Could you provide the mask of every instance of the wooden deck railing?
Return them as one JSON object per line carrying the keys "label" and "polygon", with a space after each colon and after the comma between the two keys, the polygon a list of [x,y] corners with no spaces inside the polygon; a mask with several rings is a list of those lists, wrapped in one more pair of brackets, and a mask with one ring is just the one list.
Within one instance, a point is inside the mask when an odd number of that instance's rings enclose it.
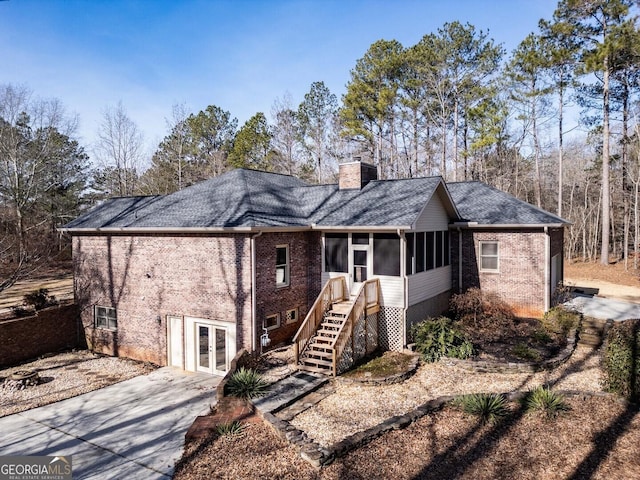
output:
{"label": "wooden deck railing", "polygon": [[294,346],[295,364],[297,365],[301,353],[315,334],[322,320],[325,313],[333,303],[343,301],[349,298],[345,276],[341,276],[335,278],[329,279],[319,294],[300,327],[293,340]]}
{"label": "wooden deck railing", "polygon": [[365,317],[380,310],[380,286],[378,278],[374,278],[365,282],[359,289],[352,307],[347,316],[347,319],[331,345],[333,352],[332,364],[333,376],[337,376],[338,362],[349,340],[352,342],[352,349],[355,354],[354,333],[354,329],[357,321],[364,312]]}

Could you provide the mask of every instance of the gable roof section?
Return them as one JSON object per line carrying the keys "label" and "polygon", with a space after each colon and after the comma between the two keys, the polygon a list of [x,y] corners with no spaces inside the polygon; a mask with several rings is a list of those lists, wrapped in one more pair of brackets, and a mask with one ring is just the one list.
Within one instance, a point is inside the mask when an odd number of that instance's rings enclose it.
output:
{"label": "gable roof section", "polygon": [[64,226],[62,230],[91,229],[111,230],[128,229],[170,229],[237,228],[259,226],[269,227],[288,226],[306,226],[305,219],[299,217],[296,198],[293,193],[293,188],[306,184],[300,180],[290,176],[238,169],[221,176],[195,184],[180,191],[164,196],[150,197],[150,201],[142,202],[139,197],[121,198],[109,200],[75,220]]}
{"label": "gable roof section", "polygon": [[[236,169],[218,177],[198,183],[182,190],[165,196],[116,198],[109,200],[64,226],[62,231],[116,231],[193,230],[283,228],[348,228],[352,227],[393,228],[411,228],[426,205],[436,192],[446,192],[446,187],[440,177],[397,180],[371,181],[362,189],[339,190],[337,185],[310,185],[292,176],[245,169]],[[454,204],[449,200],[450,214],[458,218]]]}
{"label": "gable roof section", "polygon": [[562,218],[538,208],[511,195],[481,182],[456,182],[447,184],[448,188],[462,218],[465,222],[475,223],[479,226],[487,225],[494,226],[560,226],[571,223]]}

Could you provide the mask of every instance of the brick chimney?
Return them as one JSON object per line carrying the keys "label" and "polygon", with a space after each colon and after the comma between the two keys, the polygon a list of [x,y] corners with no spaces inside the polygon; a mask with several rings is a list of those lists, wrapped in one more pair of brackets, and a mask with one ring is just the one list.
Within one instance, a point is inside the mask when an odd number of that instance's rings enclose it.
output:
{"label": "brick chimney", "polygon": [[377,180],[377,168],[373,165],[361,161],[359,157],[355,157],[356,160],[346,163],[339,164],[339,189],[362,189],[370,180]]}

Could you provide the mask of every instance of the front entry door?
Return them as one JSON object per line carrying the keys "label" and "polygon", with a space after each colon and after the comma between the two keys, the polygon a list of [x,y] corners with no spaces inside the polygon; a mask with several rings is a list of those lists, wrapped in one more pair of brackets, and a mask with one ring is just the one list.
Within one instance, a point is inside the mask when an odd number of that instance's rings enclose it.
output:
{"label": "front entry door", "polygon": [[228,369],[228,360],[227,333],[226,329],[208,324],[196,323],[196,370],[208,373],[224,375]]}
{"label": "front entry door", "polygon": [[371,267],[370,265],[372,253],[370,243],[370,238],[369,234],[355,233],[351,235],[349,262],[350,293],[354,294],[360,287],[371,275]]}

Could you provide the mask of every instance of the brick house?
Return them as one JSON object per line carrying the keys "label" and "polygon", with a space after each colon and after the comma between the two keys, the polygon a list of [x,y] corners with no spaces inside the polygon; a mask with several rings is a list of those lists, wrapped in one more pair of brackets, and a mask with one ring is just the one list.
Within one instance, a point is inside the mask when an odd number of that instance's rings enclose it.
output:
{"label": "brick house", "polygon": [[[215,374],[225,374],[235,353],[242,347],[254,352],[294,339],[302,365],[305,358],[315,360],[310,369],[327,369],[331,362],[334,375],[374,348],[402,349],[408,342],[411,324],[446,310],[450,295],[473,286],[498,294],[520,314],[539,316],[552,305],[555,286],[562,281],[563,220],[479,182],[446,183],[439,177],[377,181],[375,167],[356,161],[341,165],[338,185],[309,185],[294,177],[240,168],[166,196],[112,198],[61,229],[72,236],[75,293],[89,346],[95,351]],[[329,331],[325,345],[320,341],[322,331]]]}

